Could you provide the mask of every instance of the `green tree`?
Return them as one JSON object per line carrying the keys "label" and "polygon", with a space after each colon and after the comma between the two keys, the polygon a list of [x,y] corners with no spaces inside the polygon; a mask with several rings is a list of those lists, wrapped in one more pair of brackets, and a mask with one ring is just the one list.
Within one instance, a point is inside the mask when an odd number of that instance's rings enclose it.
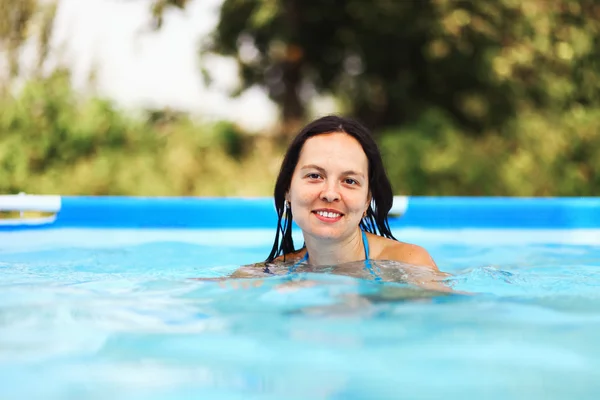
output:
{"label": "green tree", "polygon": [[9,74],[4,78],[5,80],[18,74],[19,70],[19,50],[27,38],[28,29],[34,13],[37,7],[37,2],[34,0],[25,0],[16,2],[9,0],[0,0],[0,47],[6,59],[2,61],[7,62]]}
{"label": "green tree", "polygon": [[[383,0],[224,0],[220,12],[218,26],[201,50],[235,58],[241,70],[241,92],[254,85],[262,86],[280,107],[284,121],[295,121],[304,119],[307,101],[316,93],[334,94],[344,105],[345,111],[360,118],[374,128],[382,128],[416,120],[430,108],[439,108],[450,114],[464,128],[472,132],[498,127],[523,108],[565,109],[576,104],[598,105],[600,84],[600,4],[595,0],[405,0],[401,1]],[[158,18],[167,6],[185,7],[186,1],[160,0],[153,14]]]}
{"label": "green tree", "polygon": [[22,0],[18,1],[8,0],[0,0],[0,54],[4,55],[2,62],[6,62],[8,74],[0,77],[0,82],[5,86],[14,78],[21,73],[20,53],[23,47],[31,38],[35,39],[38,49],[37,53],[38,57],[37,63],[34,67],[36,72],[40,71],[48,55],[53,24],[57,8],[57,2],[48,2],[41,4],[36,0]]}

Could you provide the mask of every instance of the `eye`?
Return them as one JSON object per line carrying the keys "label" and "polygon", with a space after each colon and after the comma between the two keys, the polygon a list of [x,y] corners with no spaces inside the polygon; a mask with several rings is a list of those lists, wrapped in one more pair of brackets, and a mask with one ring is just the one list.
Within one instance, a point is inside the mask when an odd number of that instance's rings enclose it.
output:
{"label": "eye", "polygon": [[344,178],[344,183],[350,185],[357,185],[358,183],[359,182],[354,179],[350,178],[346,178],[345,180]]}
{"label": "eye", "polygon": [[320,179],[321,177],[321,175],[317,173],[308,173],[306,176],[307,178],[312,179]]}

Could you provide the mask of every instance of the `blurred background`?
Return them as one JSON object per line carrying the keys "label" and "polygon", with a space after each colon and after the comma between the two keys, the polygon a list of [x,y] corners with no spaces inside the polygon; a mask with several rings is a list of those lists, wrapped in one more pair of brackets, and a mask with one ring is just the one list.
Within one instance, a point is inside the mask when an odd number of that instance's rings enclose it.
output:
{"label": "blurred background", "polygon": [[270,196],[287,142],[311,118],[333,113],[356,117],[375,131],[396,195],[587,196],[600,194],[600,3],[596,0],[133,0],[0,0],[0,193],[173,196]]}

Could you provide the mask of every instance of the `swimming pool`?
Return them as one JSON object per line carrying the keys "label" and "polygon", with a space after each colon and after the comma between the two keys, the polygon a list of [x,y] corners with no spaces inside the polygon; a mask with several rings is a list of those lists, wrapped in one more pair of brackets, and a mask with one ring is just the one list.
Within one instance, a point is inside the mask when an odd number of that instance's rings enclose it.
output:
{"label": "swimming pool", "polygon": [[221,283],[189,279],[225,276],[241,265],[265,259],[273,241],[274,210],[270,199],[172,199],[109,197],[25,197],[4,202],[9,208],[58,212],[57,216],[3,223],[0,229],[0,399],[182,399],[186,398],[229,399],[288,399],[487,398],[596,399],[600,390],[600,199],[406,198],[396,198],[391,227],[397,238],[426,246],[442,270],[453,273],[448,285],[474,295],[440,295],[413,289],[402,283],[382,283],[329,274],[310,274],[300,277],[318,283],[307,287],[291,285],[279,277]]}

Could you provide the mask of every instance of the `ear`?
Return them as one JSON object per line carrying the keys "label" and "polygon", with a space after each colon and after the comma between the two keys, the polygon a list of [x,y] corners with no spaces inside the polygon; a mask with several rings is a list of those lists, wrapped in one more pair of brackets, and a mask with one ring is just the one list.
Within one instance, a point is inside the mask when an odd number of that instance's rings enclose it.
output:
{"label": "ear", "polygon": [[367,196],[367,201],[365,207],[365,212],[366,212],[371,204],[372,200],[372,195],[370,191],[369,190],[368,198]]}

